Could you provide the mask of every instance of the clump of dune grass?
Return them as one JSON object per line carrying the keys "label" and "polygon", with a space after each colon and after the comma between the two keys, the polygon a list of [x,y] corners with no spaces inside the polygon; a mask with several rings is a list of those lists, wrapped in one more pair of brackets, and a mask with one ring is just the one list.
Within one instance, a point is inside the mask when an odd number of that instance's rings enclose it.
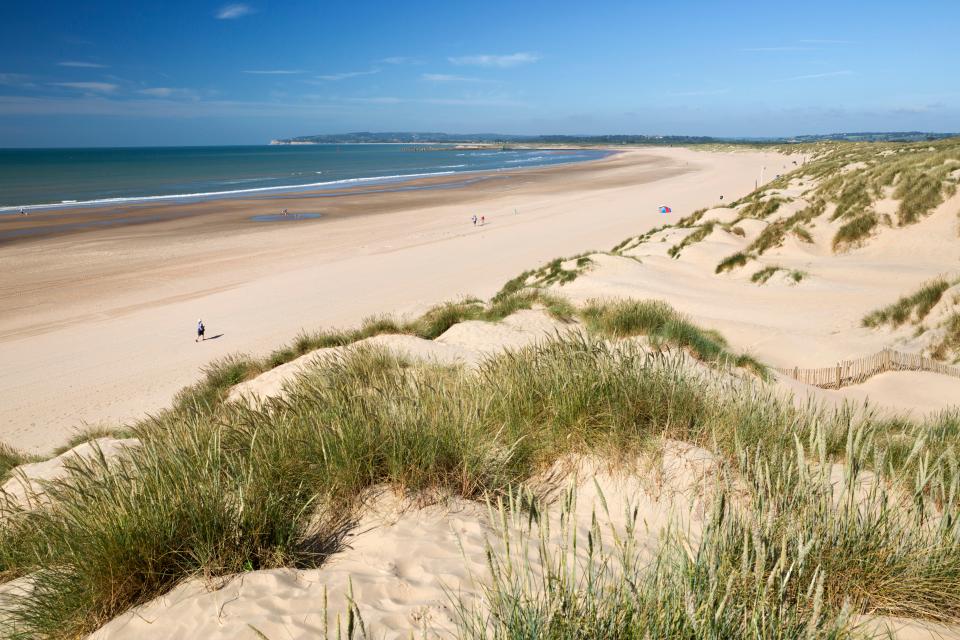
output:
{"label": "clump of dune grass", "polygon": [[615,302],[590,301],[578,312],[589,331],[605,337],[618,339],[636,336],[647,336],[653,344],[674,345],[689,350],[701,361],[709,363],[721,363],[749,368],[764,378],[767,374],[766,368],[754,359],[746,355],[731,354],[727,340],[718,332],[697,326],[667,304],[659,301],[636,301],[628,300]]}
{"label": "clump of dune grass", "polygon": [[952,285],[945,279],[939,278],[925,284],[917,291],[901,298],[888,306],[874,310],[862,319],[862,325],[866,327],[876,327],[887,325],[896,328],[911,320],[916,323],[920,323],[940,300],[943,294]]}
{"label": "clump of dune grass", "polygon": [[671,246],[668,250],[668,256],[675,258],[679,258],[682,250],[691,245],[702,241],[708,237],[713,231],[717,223],[713,221],[711,221],[697,227],[695,231],[684,238],[678,244]]}
{"label": "clump of dune grass", "polygon": [[[707,638],[768,637],[804,639],[814,637],[846,638],[861,637],[854,618],[860,614],[954,621],[960,606],[957,523],[930,518],[929,499],[908,500],[881,481],[863,481],[859,473],[876,454],[876,441],[869,431],[853,430],[844,448],[845,470],[838,486],[831,486],[824,434],[815,432],[806,446],[799,439],[793,452],[743,448],[732,466],[748,488],[718,480],[703,537],[691,549],[681,533],[667,539],[649,563],[641,561],[633,532],[642,526],[635,513],[622,534],[604,531],[596,514],[587,539],[562,530],[560,545],[549,545],[535,520],[513,520],[532,524],[511,537],[504,526],[506,554],[487,553],[491,579],[480,607],[457,601],[462,638],[637,638],[660,637]],[[532,546],[544,567],[535,571],[525,557]],[[568,511],[576,508],[565,502],[560,527],[572,527]]]}
{"label": "clump of dune grass", "polygon": [[59,455],[79,445],[104,437],[123,438],[129,437],[132,433],[129,429],[121,427],[111,427],[103,425],[94,425],[84,427],[72,435],[64,445],[59,446],[53,450],[53,455]]}
{"label": "clump of dune grass", "polygon": [[707,211],[709,209],[703,208],[695,211],[677,221],[674,226],[682,228],[688,228],[696,225]]}
{"label": "clump of dune grass", "polygon": [[740,251],[742,252],[737,252],[725,258],[716,266],[715,271],[717,274],[743,266],[753,257],[747,253]]}
{"label": "clump of dune grass", "polygon": [[41,457],[21,451],[0,441],[0,484],[9,479],[11,471],[18,466],[29,463],[39,461]]}
{"label": "clump of dune grass", "polygon": [[751,282],[763,285],[774,275],[784,268],[777,266],[771,265],[763,268],[754,273],[751,277]]}
{"label": "clump of dune grass", "polygon": [[855,245],[864,241],[876,227],[879,221],[877,216],[874,212],[867,211],[850,220],[839,228],[833,239],[833,250],[837,250]]}
{"label": "clump of dune grass", "polygon": [[960,313],[954,312],[942,323],[943,334],[931,348],[931,356],[940,360],[946,360],[952,355],[955,360],[960,357]]}
{"label": "clump of dune grass", "polygon": [[650,230],[639,236],[635,236],[627,238],[619,243],[611,250],[611,254],[616,255],[620,255],[624,252],[633,249],[650,240],[653,235],[673,226],[674,225],[664,224]]}
{"label": "clump of dune grass", "polygon": [[787,199],[775,196],[767,199],[762,198],[762,192],[755,194],[750,200],[748,204],[740,211],[740,219],[746,218],[765,219],[773,214],[779,209],[781,205],[787,202]]}

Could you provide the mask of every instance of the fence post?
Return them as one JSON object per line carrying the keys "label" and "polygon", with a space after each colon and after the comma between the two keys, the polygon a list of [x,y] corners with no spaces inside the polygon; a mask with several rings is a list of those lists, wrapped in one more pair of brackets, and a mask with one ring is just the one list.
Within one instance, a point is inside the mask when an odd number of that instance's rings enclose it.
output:
{"label": "fence post", "polygon": [[836,388],[839,389],[841,388],[841,364],[838,362],[836,366]]}

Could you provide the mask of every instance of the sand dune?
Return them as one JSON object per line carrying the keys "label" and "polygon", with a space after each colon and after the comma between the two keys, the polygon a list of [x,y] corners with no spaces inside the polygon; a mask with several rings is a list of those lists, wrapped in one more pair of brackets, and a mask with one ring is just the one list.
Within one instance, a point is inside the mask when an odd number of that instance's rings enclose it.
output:
{"label": "sand dune", "polygon": [[[317,570],[280,569],[236,575],[210,584],[191,579],[164,596],[116,619],[91,636],[96,639],[154,639],[182,636],[210,638],[313,638],[346,626],[349,599],[354,600],[367,628],[385,640],[415,637],[446,637],[456,627],[455,602],[477,603],[490,574],[485,555],[488,548],[503,557],[505,535],[514,546],[512,553],[526,559],[535,569],[544,559],[537,554],[540,527],[528,531],[523,513],[508,514],[506,530],[501,525],[501,515],[480,504],[453,499],[418,509],[385,490],[371,494],[364,516],[344,538],[343,549]],[[602,461],[590,458],[565,460],[542,476],[561,492],[572,487],[576,495],[574,530],[585,541],[596,516],[603,531],[623,533],[636,512],[637,538],[647,557],[653,556],[671,524],[696,544],[709,500],[708,482],[718,463],[710,452],[677,442],[666,441],[659,464],[646,477],[609,471]],[[550,544],[558,547],[566,530],[559,524],[560,507],[556,504],[548,515]],[[637,465],[649,465],[652,461],[637,461]]]}

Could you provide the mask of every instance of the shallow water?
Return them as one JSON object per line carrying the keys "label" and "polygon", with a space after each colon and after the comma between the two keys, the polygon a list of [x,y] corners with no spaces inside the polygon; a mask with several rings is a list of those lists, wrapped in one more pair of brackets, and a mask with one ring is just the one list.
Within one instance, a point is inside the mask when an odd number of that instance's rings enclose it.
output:
{"label": "shallow water", "polygon": [[199,147],[93,149],[0,149],[0,213],[16,213],[21,205],[29,209],[153,201],[174,201],[275,194],[293,190],[321,190],[410,180],[414,178],[480,171],[495,171],[584,161],[603,157],[610,152],[595,150],[524,149],[520,150],[469,150],[437,145],[442,150],[418,151],[416,145],[358,144],[346,145]]}
{"label": "shallow water", "polygon": [[261,222],[274,222],[276,221],[289,222],[308,219],[316,219],[322,217],[323,214],[319,213],[291,213],[287,214],[269,214],[255,215],[250,217],[250,221]]}

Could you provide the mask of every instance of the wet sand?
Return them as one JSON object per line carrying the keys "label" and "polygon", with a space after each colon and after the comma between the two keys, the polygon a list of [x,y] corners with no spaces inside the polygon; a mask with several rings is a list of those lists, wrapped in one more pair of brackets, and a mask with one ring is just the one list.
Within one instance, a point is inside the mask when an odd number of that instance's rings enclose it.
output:
{"label": "wet sand", "polygon": [[[263,353],[288,341],[301,329],[353,325],[371,313],[414,314],[439,301],[463,295],[490,296],[510,277],[555,257],[591,249],[608,249],[625,237],[665,222],[655,207],[670,203],[675,218],[716,202],[721,193],[732,199],[751,190],[759,168],[775,154],[752,152],[703,152],[671,148],[634,150],[591,163],[469,176],[448,176],[415,182],[277,196],[45,212],[2,222],[0,232],[43,228],[0,243],[0,392],[0,440],[33,450],[51,450],[84,423],[129,421],[168,404],[176,390],[193,381],[208,361],[235,352]],[[250,217],[276,214],[285,208],[291,213],[319,213],[320,218],[257,222]],[[203,318],[212,340],[196,345],[192,333],[198,316]],[[487,225],[474,227],[469,219],[473,215],[486,216]]]}

